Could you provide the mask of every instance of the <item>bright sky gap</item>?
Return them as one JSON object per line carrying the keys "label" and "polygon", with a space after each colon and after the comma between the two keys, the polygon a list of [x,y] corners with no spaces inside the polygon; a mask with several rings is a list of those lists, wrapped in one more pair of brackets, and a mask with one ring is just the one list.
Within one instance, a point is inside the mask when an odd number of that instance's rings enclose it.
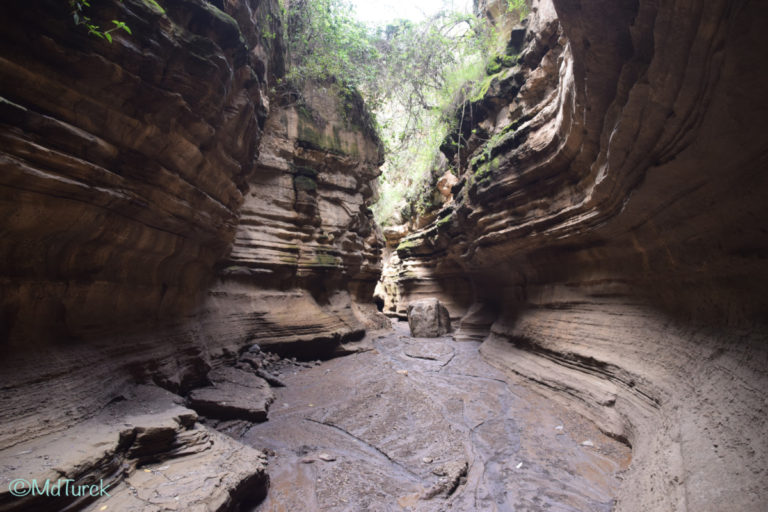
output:
{"label": "bright sky gap", "polygon": [[467,0],[351,0],[355,7],[358,19],[364,22],[376,24],[383,24],[393,20],[403,18],[415,21],[420,21],[444,8],[454,10],[470,11],[472,7],[472,0]]}

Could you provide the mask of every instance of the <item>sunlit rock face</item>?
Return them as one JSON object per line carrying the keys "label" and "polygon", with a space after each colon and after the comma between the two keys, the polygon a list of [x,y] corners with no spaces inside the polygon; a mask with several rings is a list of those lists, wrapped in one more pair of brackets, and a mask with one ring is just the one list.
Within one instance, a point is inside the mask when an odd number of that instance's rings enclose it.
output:
{"label": "sunlit rock face", "polygon": [[631,444],[634,458],[617,505],[617,510],[760,510],[766,498],[765,478],[768,474],[768,439],[765,435],[768,346],[766,286],[768,282],[768,236],[763,221],[768,213],[768,156],[762,124],[768,110],[766,61],[768,50],[759,33],[768,20],[768,7],[760,2],[586,2],[554,0],[533,2],[517,66],[502,67],[490,78],[486,93],[472,100],[462,131],[470,146],[458,154],[446,144],[449,159],[463,171],[453,191],[455,200],[437,213],[438,221],[403,239],[398,248],[400,285],[397,293],[406,301],[423,293],[446,302],[453,315],[465,315],[456,336],[460,339],[486,339],[481,350],[494,364],[544,385],[540,389],[594,419],[604,431]]}

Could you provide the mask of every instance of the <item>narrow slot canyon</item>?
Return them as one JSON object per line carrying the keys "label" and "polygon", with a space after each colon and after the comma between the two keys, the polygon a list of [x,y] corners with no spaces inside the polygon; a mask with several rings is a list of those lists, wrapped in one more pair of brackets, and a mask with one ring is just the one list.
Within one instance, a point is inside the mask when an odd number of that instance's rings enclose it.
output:
{"label": "narrow slot canyon", "polygon": [[[0,511],[626,511],[764,512],[768,501],[768,170],[768,47],[760,31],[768,25],[768,3],[755,0],[473,0],[465,10],[406,20],[406,4],[339,0],[6,0],[0,23]],[[403,10],[377,28],[355,18],[391,6]]]}

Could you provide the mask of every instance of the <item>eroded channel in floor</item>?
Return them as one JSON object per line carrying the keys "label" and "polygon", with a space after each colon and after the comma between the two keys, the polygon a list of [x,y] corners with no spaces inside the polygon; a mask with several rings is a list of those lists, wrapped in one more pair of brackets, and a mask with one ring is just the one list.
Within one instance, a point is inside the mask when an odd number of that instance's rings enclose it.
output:
{"label": "eroded channel in floor", "polygon": [[454,341],[451,337],[432,339],[411,338],[403,321],[391,331],[375,333],[370,337],[371,350],[328,361],[318,366],[280,376],[288,386],[277,390],[269,421],[253,426],[241,440],[270,453],[269,470],[271,481],[268,497],[257,511],[367,511],[516,510],[609,511],[630,457],[629,448],[601,434],[596,427],[576,414],[555,405],[486,363],[478,353],[479,343]]}

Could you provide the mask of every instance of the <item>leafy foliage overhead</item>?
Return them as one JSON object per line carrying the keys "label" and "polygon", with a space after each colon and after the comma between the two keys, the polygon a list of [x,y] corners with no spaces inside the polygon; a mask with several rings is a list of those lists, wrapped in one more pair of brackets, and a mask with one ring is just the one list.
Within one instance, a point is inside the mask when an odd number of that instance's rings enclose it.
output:
{"label": "leafy foliage overhead", "polygon": [[[413,118],[418,110],[439,108],[433,95],[446,86],[446,77],[452,67],[462,62],[468,52],[480,50],[482,37],[487,37],[487,26],[471,14],[443,11],[420,23],[404,20],[398,20],[386,26],[371,26],[354,19],[354,6],[347,0],[295,0],[288,6],[285,38],[290,61],[287,79],[295,83],[305,80],[323,81],[332,77],[346,86],[359,89],[363,94],[370,109],[378,113],[388,104],[395,103],[404,109],[402,113]],[[417,119],[409,119],[411,127]]]}
{"label": "leafy foliage overhead", "polygon": [[462,101],[455,96],[462,91],[465,96],[472,89],[466,84],[484,77],[488,50],[495,35],[493,27],[484,19],[468,13],[444,10],[420,22],[397,20],[385,26],[366,25],[354,18],[354,9],[348,0],[295,0],[287,7],[284,39],[289,53],[287,81],[296,85],[306,80],[321,81],[333,78],[343,86],[361,91],[368,107],[376,116],[378,132],[385,144],[386,161],[380,181],[381,199],[374,209],[380,223],[396,222],[397,212],[418,194],[434,173],[441,143],[451,128],[451,118],[444,114]]}
{"label": "leafy foliage overhead", "polygon": [[[92,0],[68,0],[73,20],[75,25],[84,27],[89,34],[105,40],[112,44],[112,33],[119,30],[123,30],[129,34],[133,34],[128,25],[123,21],[113,19],[109,28],[105,29],[101,27],[90,17],[89,12]],[[159,11],[164,14],[164,10],[156,0],[145,0]]]}

